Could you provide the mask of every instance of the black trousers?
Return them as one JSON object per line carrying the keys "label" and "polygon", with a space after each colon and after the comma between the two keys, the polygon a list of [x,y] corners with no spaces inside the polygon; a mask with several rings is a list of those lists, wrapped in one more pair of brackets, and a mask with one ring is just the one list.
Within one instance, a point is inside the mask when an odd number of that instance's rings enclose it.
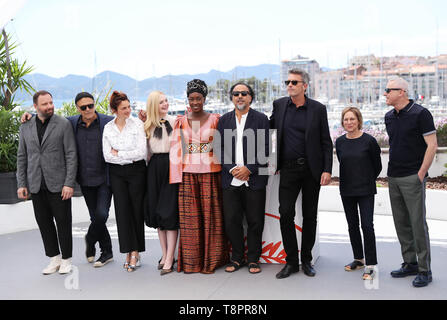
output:
{"label": "black trousers", "polygon": [[110,165],[110,182],[113,195],[119,242],[121,253],[128,253],[134,251],[142,252],[145,251],[144,214],[144,201],[146,181],[146,169],[145,160],[126,165]]}
{"label": "black trousers", "polygon": [[223,189],[223,208],[225,228],[226,234],[232,246],[232,260],[241,263],[244,259],[245,246],[244,241],[243,218],[245,214],[247,225],[247,245],[248,249],[247,256],[247,260],[249,263],[253,262],[258,263],[262,250],[262,235],[264,227],[265,215],[265,207],[266,193],[265,188],[260,190],[252,190],[244,185],[237,187],[231,186],[227,189]]}
{"label": "black trousers", "polygon": [[301,249],[301,262],[312,262],[312,250],[315,242],[317,222],[318,201],[320,188],[320,183],[313,178],[310,170],[306,164],[302,165],[288,166],[282,166],[280,173],[279,200],[280,225],[284,248],[287,255],[286,260],[287,264],[295,266],[299,266],[298,248],[294,218],[296,213],[295,208],[296,201],[301,190],[302,192],[302,211],[303,219]]}
{"label": "black trousers", "polygon": [[[374,205],[374,195],[360,197],[342,196],[342,200],[348,225],[349,235],[354,257],[354,259],[363,259],[365,251],[366,265],[377,265],[376,245],[373,221]],[[363,248],[362,239],[359,226],[359,214],[358,207],[360,210],[361,226],[364,238],[364,252]]]}
{"label": "black trousers", "polygon": [[106,225],[109,215],[109,211],[111,203],[112,192],[109,186],[105,183],[94,187],[81,186],[81,188],[86,204],[88,208],[91,222],[86,236],[87,238],[87,242],[93,245],[95,245],[98,241],[102,252],[112,252],[112,245],[111,238]]}
{"label": "black trousers", "polygon": [[42,188],[38,193],[32,194],[32,200],[36,221],[39,227],[43,242],[46,256],[51,257],[58,256],[62,251],[62,259],[68,259],[72,257],[72,220],[71,199],[66,200],[62,200],[61,196],[61,192],[52,193]]}

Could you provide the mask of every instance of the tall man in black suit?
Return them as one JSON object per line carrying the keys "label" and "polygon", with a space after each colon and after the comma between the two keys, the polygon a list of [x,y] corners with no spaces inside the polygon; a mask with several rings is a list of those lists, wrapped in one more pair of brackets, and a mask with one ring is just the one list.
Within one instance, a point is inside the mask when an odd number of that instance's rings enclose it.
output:
{"label": "tall man in black suit", "polygon": [[245,264],[244,257],[245,248],[244,243],[243,216],[245,215],[248,224],[247,233],[247,239],[248,251],[247,256],[249,273],[260,273],[261,269],[258,263],[262,249],[262,236],[264,225],[267,176],[267,159],[269,147],[268,133],[269,129],[269,120],[264,114],[250,108],[254,95],[252,88],[247,84],[241,82],[234,84],[230,90],[230,95],[236,109],[227,113],[220,118],[218,125],[218,131],[220,135],[220,146],[216,143],[215,153],[220,155],[222,167],[223,207],[226,234],[232,245],[232,257],[231,262],[224,271],[233,272]]}
{"label": "tall man in black suit", "polygon": [[305,274],[312,277],[316,274],[311,264],[312,258],[311,252],[315,242],[317,221],[318,202],[320,186],[330,184],[333,156],[333,147],[329,131],[326,107],[318,102],[307,97],[305,93],[309,83],[309,77],[307,73],[301,70],[293,69],[289,71],[288,78],[285,82],[289,96],[281,98],[273,102],[273,110],[270,120],[271,128],[277,129],[277,140],[278,170],[280,170],[279,204],[280,224],[284,248],[287,255],[286,264],[276,276],[279,280],[299,271],[298,248],[294,222],[296,201],[301,189],[303,194],[302,201],[303,222],[302,231],[301,254],[302,267]]}

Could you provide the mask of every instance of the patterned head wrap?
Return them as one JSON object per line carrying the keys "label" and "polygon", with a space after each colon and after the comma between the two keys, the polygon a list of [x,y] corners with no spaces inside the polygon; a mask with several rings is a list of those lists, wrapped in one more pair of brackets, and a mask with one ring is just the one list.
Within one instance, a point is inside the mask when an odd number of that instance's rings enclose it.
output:
{"label": "patterned head wrap", "polygon": [[199,79],[193,79],[187,83],[187,95],[188,97],[190,93],[197,92],[201,94],[205,97],[207,96],[208,90],[207,86],[205,82]]}

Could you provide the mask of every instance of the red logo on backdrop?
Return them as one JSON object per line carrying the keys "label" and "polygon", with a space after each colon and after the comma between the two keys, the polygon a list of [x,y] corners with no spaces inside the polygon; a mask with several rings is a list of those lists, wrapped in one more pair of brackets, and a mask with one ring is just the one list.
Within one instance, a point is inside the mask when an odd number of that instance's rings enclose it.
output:
{"label": "red logo on backdrop", "polygon": [[[270,239],[267,241],[262,241],[262,250],[260,258],[260,262],[286,264],[286,259],[287,255],[282,245],[280,229],[279,227],[277,228],[277,224],[275,222],[274,228],[275,232],[277,230],[277,232],[274,236],[275,239],[278,239],[278,241]],[[279,221],[280,217],[276,215],[269,213],[265,213],[265,216]],[[295,229],[302,233],[302,228],[295,224]],[[248,248],[245,244],[245,253],[247,253]],[[266,221],[266,225],[270,223],[269,221]],[[246,242],[247,238],[245,237],[244,241]]]}
{"label": "red logo on backdrop", "polygon": [[[276,263],[285,264],[287,255],[282,247],[282,241],[273,242],[269,242],[263,241],[262,246],[261,258],[267,263]],[[281,217],[270,213],[265,213],[266,216],[275,219],[279,221],[280,218]],[[295,224],[295,229],[302,233],[302,228]],[[280,246],[282,249],[279,251]]]}

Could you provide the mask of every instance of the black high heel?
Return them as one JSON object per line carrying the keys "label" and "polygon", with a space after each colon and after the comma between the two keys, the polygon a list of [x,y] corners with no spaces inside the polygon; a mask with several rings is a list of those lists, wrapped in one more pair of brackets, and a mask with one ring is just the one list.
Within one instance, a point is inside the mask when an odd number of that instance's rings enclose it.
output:
{"label": "black high heel", "polygon": [[165,265],[160,263],[162,259],[161,257],[160,260],[158,262],[158,268],[157,266],[158,270],[161,270],[163,267]]}
{"label": "black high heel", "polygon": [[160,274],[162,276],[170,273],[174,271],[174,265],[177,261],[174,259],[170,269],[166,269],[162,268]]}

